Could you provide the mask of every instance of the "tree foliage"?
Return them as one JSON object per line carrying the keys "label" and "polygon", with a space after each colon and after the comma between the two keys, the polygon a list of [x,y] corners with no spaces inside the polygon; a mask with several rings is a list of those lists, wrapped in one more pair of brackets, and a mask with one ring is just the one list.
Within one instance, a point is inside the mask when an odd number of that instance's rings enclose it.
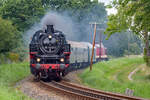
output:
{"label": "tree foliage", "polygon": [[21,31],[23,31],[27,29],[32,25],[33,25],[34,22],[38,20],[38,18],[42,17],[44,14],[44,10],[41,0],[14,0],[16,1],[12,0],[7,0],[3,5],[2,9],[1,7],[1,11],[0,13],[2,17],[2,18],[11,20],[12,21],[14,25],[16,25],[18,30]]}
{"label": "tree foliage", "polygon": [[20,42],[20,34],[15,26],[13,26],[11,21],[5,20],[1,18],[0,19],[0,53],[5,53],[10,51],[18,46],[17,44]]}
{"label": "tree foliage", "polygon": [[[120,32],[124,30],[130,30],[136,34],[141,37],[141,38],[144,42],[145,43],[145,47],[146,51],[145,56],[149,56],[145,58],[150,58],[149,38],[148,32],[150,32],[150,12],[150,1],[148,0],[114,0],[113,4],[112,4],[117,10],[118,11],[116,15],[110,15],[109,17],[108,28],[106,29],[106,33],[110,35],[116,32]],[[150,59],[148,60],[147,61],[147,65],[150,65]]]}
{"label": "tree foliage", "polygon": [[107,40],[105,40],[106,35],[105,38],[103,35],[103,42],[105,47],[107,47],[107,54],[115,57],[121,57],[127,55],[132,55],[137,54],[135,55],[141,54],[142,50],[141,43],[141,41],[139,37],[129,32],[122,32],[118,33],[111,35],[109,39]]}
{"label": "tree foliage", "polygon": [[50,9],[52,9],[60,12],[61,13],[63,11],[68,11],[70,15],[70,16],[74,16],[77,19],[79,20],[77,21],[84,20],[82,19],[86,17],[84,16],[89,17],[94,20],[95,18],[96,22],[98,18],[102,20],[101,18],[106,19],[107,14],[106,13],[105,7],[103,3],[100,3],[96,0],[94,0],[92,3],[91,0],[50,0],[49,3]]}

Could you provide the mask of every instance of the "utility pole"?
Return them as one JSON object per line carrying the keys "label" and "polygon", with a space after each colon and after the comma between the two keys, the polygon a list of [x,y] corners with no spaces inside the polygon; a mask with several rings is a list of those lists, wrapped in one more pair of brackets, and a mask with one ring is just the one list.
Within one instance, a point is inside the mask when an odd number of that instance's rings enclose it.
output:
{"label": "utility pole", "polygon": [[[95,22],[94,25],[94,33],[93,42],[92,53],[91,58],[90,71],[92,71],[93,60],[94,52],[95,43],[96,33],[96,28],[98,23]],[[89,23],[92,25],[93,25],[93,23]]]}

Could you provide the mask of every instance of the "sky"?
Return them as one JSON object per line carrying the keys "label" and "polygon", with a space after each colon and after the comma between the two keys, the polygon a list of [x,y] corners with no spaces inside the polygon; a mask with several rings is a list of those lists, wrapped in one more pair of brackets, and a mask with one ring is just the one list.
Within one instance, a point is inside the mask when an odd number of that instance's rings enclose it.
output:
{"label": "sky", "polygon": [[103,2],[107,5],[108,4],[113,0],[99,0],[99,2]]}
{"label": "sky", "polygon": [[[111,14],[115,14],[117,12],[116,9],[112,8],[113,9],[105,9],[107,10],[107,14],[110,15]],[[114,0],[99,0],[99,2],[103,2],[106,6],[107,5],[112,1]],[[90,0],[92,1],[94,0]]]}
{"label": "sky", "polygon": [[[117,13],[117,10],[114,8],[110,8],[112,9],[107,9],[106,8],[107,12],[108,15]],[[103,2],[106,6],[107,5],[114,0],[99,0],[99,2]]]}

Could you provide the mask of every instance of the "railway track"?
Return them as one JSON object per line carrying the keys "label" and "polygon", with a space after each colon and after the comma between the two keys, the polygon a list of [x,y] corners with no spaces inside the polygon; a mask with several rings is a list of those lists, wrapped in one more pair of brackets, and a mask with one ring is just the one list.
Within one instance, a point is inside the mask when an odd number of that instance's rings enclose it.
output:
{"label": "railway track", "polygon": [[73,98],[70,100],[74,100],[75,97],[75,100],[145,100],[142,98],[132,97],[119,94],[115,93],[100,91],[95,89],[91,89],[86,87],[80,86],[76,84],[71,83],[64,81],[58,82],[60,83],[53,81],[49,83],[46,83],[41,81],[42,84],[46,86],[46,87],[51,89],[57,92],[62,93],[68,96],[70,97],[68,98]]}

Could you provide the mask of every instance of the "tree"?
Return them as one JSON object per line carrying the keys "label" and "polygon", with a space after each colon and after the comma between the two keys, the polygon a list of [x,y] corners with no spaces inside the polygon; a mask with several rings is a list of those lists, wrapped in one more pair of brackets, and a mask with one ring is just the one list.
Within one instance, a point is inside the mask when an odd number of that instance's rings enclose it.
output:
{"label": "tree", "polygon": [[[121,33],[117,33],[110,36],[108,40],[105,40],[106,36],[103,35],[102,40],[105,47],[107,47],[107,54],[115,57],[121,57],[125,55],[132,55],[137,54],[135,55],[140,54],[141,54],[142,50],[141,49],[141,41],[139,37],[129,32],[119,32]],[[137,51],[132,51],[135,50]]]}
{"label": "tree", "polygon": [[8,0],[3,4],[3,8],[2,6],[0,13],[3,19],[8,19],[12,21],[14,25],[16,25],[18,30],[21,31],[23,31],[27,29],[32,25],[33,25],[35,21],[36,21],[41,17],[44,15],[44,8],[42,4],[41,0],[14,0],[16,1],[12,0]]}
{"label": "tree", "polygon": [[1,0],[0,3],[0,7],[4,6],[3,5],[6,1],[7,0]]}
{"label": "tree", "polygon": [[4,4],[2,3],[4,2],[0,1],[0,7]]}
{"label": "tree", "polygon": [[19,42],[20,42],[20,34],[17,29],[13,24],[12,26],[12,22],[7,20],[5,20],[1,18],[0,19],[0,53],[4,53],[8,52],[17,47]]}
{"label": "tree", "polygon": [[136,34],[141,37],[145,44],[145,50],[144,57],[146,62],[149,67],[150,65],[150,53],[149,38],[150,26],[150,8],[150,1],[148,0],[114,0],[112,6],[116,8],[118,11],[116,15],[111,15],[109,16],[109,20],[107,24],[108,24],[108,28],[107,28],[105,33],[109,34],[109,36],[114,33],[123,31],[128,30],[130,30]]}

